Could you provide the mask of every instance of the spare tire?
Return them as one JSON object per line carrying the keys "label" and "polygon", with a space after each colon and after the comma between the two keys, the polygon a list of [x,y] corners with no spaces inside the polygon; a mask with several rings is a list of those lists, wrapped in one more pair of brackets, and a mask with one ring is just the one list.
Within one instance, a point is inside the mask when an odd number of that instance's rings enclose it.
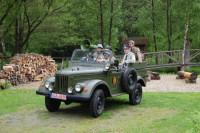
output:
{"label": "spare tire", "polygon": [[133,91],[136,86],[137,82],[137,74],[135,69],[131,68],[127,68],[122,74],[121,81],[121,86],[123,90],[129,93]]}

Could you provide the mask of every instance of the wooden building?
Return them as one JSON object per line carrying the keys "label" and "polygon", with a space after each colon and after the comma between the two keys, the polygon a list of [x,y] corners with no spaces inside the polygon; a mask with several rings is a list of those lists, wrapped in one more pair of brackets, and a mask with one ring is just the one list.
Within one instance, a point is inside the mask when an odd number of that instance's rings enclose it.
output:
{"label": "wooden building", "polygon": [[147,52],[147,48],[148,42],[147,38],[143,37],[130,37],[128,38],[121,43],[124,44],[128,44],[128,41],[131,40],[135,41],[135,46],[139,48],[140,48],[141,52],[143,53]]}

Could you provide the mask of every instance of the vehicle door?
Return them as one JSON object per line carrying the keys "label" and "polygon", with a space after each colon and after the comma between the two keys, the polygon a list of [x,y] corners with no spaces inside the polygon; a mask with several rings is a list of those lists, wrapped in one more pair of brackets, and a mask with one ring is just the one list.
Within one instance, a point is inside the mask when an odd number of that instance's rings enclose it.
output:
{"label": "vehicle door", "polygon": [[120,82],[121,78],[121,71],[118,71],[120,70],[112,67],[111,67],[108,72],[107,75],[107,77],[108,81],[107,81],[110,87],[112,95],[115,94],[121,93],[122,91],[120,86],[121,82],[120,84],[121,80]]}

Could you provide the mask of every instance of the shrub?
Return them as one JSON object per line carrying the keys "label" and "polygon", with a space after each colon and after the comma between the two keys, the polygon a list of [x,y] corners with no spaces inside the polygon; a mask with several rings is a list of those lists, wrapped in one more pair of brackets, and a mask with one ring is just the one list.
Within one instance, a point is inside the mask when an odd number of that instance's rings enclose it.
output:
{"label": "shrub", "polygon": [[0,79],[0,89],[3,89],[1,90],[6,89],[7,89],[11,87],[12,86],[10,82],[10,81],[2,79]]}

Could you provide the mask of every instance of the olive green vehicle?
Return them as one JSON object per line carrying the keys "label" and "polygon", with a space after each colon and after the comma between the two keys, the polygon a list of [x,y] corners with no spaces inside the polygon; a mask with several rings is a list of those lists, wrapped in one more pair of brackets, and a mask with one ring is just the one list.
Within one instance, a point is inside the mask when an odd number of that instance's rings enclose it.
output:
{"label": "olive green vehicle", "polygon": [[102,51],[102,52],[106,59],[102,60],[94,57],[94,53],[92,52],[80,50],[74,50],[73,54],[68,68],[57,71],[54,77],[50,77],[45,80],[36,92],[37,94],[45,96],[45,105],[48,111],[53,112],[58,110],[62,101],[67,105],[73,102],[84,102],[89,103],[89,108],[90,112],[93,117],[97,117],[102,114],[105,104],[105,98],[111,97],[118,96],[122,94],[129,94],[129,104],[134,105],[140,104],[142,97],[142,86],[145,86],[146,82],[145,80],[146,72],[144,69],[138,69],[144,67],[145,63],[137,63],[131,64],[124,66],[120,66],[118,61],[114,59],[111,51],[107,50]]}

